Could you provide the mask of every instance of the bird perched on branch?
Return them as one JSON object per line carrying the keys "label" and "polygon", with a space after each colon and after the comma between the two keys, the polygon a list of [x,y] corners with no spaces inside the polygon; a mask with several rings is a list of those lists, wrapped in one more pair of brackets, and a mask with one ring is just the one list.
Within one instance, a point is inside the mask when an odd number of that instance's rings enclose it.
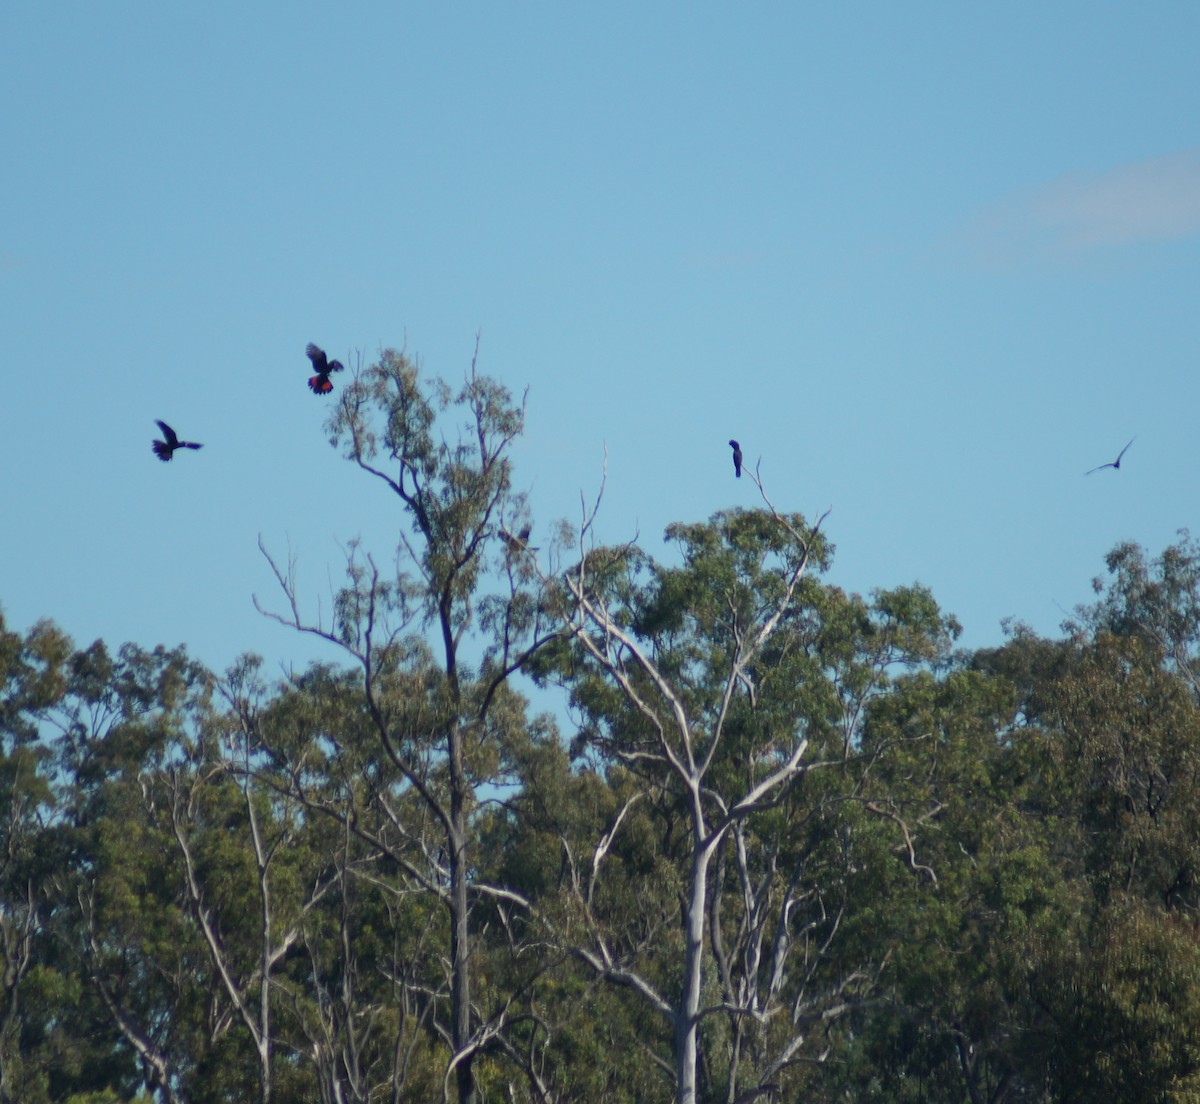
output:
{"label": "bird perched on branch", "polygon": [[1125,453],[1132,444],[1136,438],[1134,438],[1123,448],[1114,462],[1100,465],[1095,468],[1089,470],[1085,475],[1107,468],[1120,469],[1121,461]]}
{"label": "bird perched on branch", "polygon": [[163,421],[156,420],[165,440],[160,441],[155,439],[152,443],[152,449],[159,459],[165,462],[170,461],[176,449],[183,448],[196,450],[204,447],[199,443],[181,441],[173,429]]}
{"label": "bird perched on branch", "polygon": [[306,348],[306,354],[312,363],[313,367],[317,374],[308,380],[308,385],[315,394],[328,394],[334,389],[329,377],[330,373],[344,370],[344,366],[337,360],[329,361],[325,352],[310,341]]}
{"label": "bird perched on branch", "polygon": [[740,479],[742,472],[742,452],[739,443],[732,439],[728,442],[733,451],[733,460],[735,471],[735,476]]}

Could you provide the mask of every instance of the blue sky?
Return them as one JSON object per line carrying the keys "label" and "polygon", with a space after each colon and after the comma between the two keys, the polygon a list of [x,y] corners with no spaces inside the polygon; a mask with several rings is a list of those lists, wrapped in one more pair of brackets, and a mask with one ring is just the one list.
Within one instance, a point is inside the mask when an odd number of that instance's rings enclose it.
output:
{"label": "blue sky", "polygon": [[[335,654],[260,617],[251,599],[277,597],[257,541],[294,558],[312,611],[339,579],[344,543],[359,534],[385,557],[395,525],[392,501],[330,450],[321,427],[330,406],[306,390],[308,340],[347,360],[406,345],[429,373],[461,380],[481,332],[480,369],[528,396],[528,430],[514,454],[540,530],[593,497],[609,450],[601,536],[659,549],[664,525],[756,501],[752,483],[733,480],[727,438],[737,437],[780,508],[821,513],[838,550],[832,580],[858,592],[920,580],[963,622],[968,646],[998,643],[1006,616],[1054,633],[1119,539],[1158,551],[1198,519],[1195,412],[1200,405],[1200,83],[1195,79],[1200,7],[1191,3],[507,4],[42,4],[11,0],[0,9],[0,325],[7,363],[0,399],[0,603],[12,628],[50,616],[80,642],[182,643],[217,669],[252,649],[277,666]],[[149,451],[158,417],[206,448],[161,465]],[[1082,477],[1137,436],[1120,470]]]}

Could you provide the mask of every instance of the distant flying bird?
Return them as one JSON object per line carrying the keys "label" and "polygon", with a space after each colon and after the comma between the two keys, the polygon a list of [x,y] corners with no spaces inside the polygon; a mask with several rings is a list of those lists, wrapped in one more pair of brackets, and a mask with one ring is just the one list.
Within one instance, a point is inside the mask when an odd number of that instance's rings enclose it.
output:
{"label": "distant flying bird", "polygon": [[170,461],[175,450],[179,448],[198,449],[204,446],[198,443],[180,441],[174,430],[164,422],[156,419],[156,423],[160,428],[165,440],[161,441],[156,440],[152,442],[152,449],[159,459],[165,462]]}
{"label": "distant flying bird", "polygon": [[313,343],[309,343],[306,348],[306,354],[312,363],[313,367],[317,374],[308,380],[308,385],[315,394],[328,394],[334,389],[329,377],[331,372],[343,371],[344,367],[339,360],[327,360],[326,353]]}
{"label": "distant flying bird", "polygon": [[740,479],[742,471],[742,452],[739,443],[732,439],[728,442],[733,451],[733,460],[735,471],[735,476]]}
{"label": "distant flying bird", "polygon": [[1132,444],[1136,438],[1134,438],[1123,448],[1114,462],[1103,464],[1086,472],[1085,475],[1091,474],[1096,471],[1102,470],[1106,468],[1120,469],[1121,461],[1125,453]]}

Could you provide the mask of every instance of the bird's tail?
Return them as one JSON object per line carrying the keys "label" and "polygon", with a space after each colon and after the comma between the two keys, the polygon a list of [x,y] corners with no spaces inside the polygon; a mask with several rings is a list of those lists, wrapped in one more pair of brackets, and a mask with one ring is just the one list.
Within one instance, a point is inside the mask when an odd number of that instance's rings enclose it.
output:
{"label": "bird's tail", "polygon": [[320,375],[309,378],[308,385],[315,394],[327,394],[333,390],[333,385],[329,379]]}
{"label": "bird's tail", "polygon": [[152,449],[161,461],[171,461],[173,450],[163,442],[155,440],[152,444]]}

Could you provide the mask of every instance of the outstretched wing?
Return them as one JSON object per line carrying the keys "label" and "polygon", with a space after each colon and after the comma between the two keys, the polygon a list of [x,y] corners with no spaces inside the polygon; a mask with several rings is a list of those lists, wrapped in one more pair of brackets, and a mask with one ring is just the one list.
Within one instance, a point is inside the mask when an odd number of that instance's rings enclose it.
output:
{"label": "outstretched wing", "polygon": [[500,534],[509,553],[518,554],[525,551],[534,552],[540,551],[537,547],[529,547],[528,542],[531,535],[531,526],[527,524],[515,535],[503,526],[500,527]]}
{"label": "outstretched wing", "polygon": [[1136,439],[1136,437],[1131,439],[1121,451],[1115,461],[1100,465],[1084,473],[1085,475],[1089,475],[1097,471],[1109,468],[1119,470],[1122,459],[1126,452]]}
{"label": "outstretched wing", "polygon": [[323,375],[328,373],[330,369],[325,352],[314,344],[310,342],[306,348],[306,354],[312,363],[314,370]]}
{"label": "outstretched wing", "polygon": [[160,420],[155,420],[164,436],[164,442],[167,448],[172,450],[178,446],[178,438],[174,430],[164,422]]}

